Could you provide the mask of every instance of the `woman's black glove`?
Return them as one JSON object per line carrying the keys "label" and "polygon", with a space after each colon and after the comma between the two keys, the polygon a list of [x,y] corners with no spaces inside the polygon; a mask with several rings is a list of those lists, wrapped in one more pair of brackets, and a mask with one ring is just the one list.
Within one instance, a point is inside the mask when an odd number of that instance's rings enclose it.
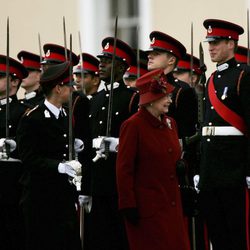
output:
{"label": "woman's black glove", "polygon": [[130,223],[134,225],[137,225],[139,220],[139,213],[137,208],[133,207],[134,208],[125,208],[120,210],[121,213],[126,220]]}

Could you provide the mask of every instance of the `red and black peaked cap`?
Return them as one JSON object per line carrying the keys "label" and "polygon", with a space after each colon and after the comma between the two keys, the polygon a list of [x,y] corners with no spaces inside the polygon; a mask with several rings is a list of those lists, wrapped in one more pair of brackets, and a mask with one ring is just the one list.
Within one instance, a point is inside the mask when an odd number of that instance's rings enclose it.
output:
{"label": "red and black peaked cap", "polygon": [[29,70],[34,70],[41,71],[40,56],[36,54],[27,51],[21,50],[17,55],[18,58],[21,62],[24,67]]}
{"label": "red and black peaked cap", "polygon": [[[89,73],[95,75],[99,75],[99,60],[95,57],[90,54],[86,53],[82,53],[83,62],[81,66],[81,63],[74,67],[73,72],[74,74],[81,73],[81,69],[83,72],[84,73]],[[80,61],[80,55],[78,55],[79,61]]]}
{"label": "red and black peaked cap", "polygon": [[204,41],[211,42],[216,40],[225,39],[231,39],[237,41],[238,41],[240,35],[244,33],[244,29],[240,26],[236,24],[227,21],[216,19],[208,19],[203,22],[203,25],[207,30],[206,40]]}

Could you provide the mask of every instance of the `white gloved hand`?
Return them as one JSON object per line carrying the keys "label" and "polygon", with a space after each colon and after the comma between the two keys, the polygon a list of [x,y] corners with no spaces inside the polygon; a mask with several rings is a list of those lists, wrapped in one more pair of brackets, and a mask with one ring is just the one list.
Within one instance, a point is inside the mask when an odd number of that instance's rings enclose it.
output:
{"label": "white gloved hand", "polygon": [[74,143],[74,149],[76,153],[80,153],[79,152],[83,151],[84,147],[84,143],[81,139],[75,138]]}
{"label": "white gloved hand", "polygon": [[197,193],[201,192],[200,191],[198,188],[199,180],[200,180],[200,176],[198,175],[196,175],[193,177],[194,187]]}
{"label": "white gloved hand", "polygon": [[246,179],[247,188],[250,189],[250,176],[247,176]]}
{"label": "white gloved hand", "polygon": [[63,162],[65,163],[59,163],[58,168],[58,172],[64,174],[66,174],[74,178],[75,177],[81,175],[81,166],[82,166],[80,162],[75,160],[71,160],[73,161]]}
{"label": "white gloved hand", "polygon": [[72,182],[76,187],[77,191],[81,191],[81,184],[82,176],[80,175],[76,176],[75,176],[72,181]]}
{"label": "white gloved hand", "polygon": [[83,206],[85,210],[88,214],[91,210],[92,204],[92,196],[81,195],[80,194],[78,198],[79,204],[82,208]]}
{"label": "white gloved hand", "polygon": [[13,152],[16,148],[16,142],[12,139],[1,138],[0,141],[0,151],[4,151],[2,150],[4,149],[6,144],[9,146],[10,150],[10,152]]}
{"label": "white gloved hand", "polygon": [[94,138],[92,142],[92,147],[98,149],[98,151],[102,152],[103,154],[105,151],[105,142],[108,142],[109,146],[109,152],[118,152],[119,138],[111,137],[97,137],[99,138]]}

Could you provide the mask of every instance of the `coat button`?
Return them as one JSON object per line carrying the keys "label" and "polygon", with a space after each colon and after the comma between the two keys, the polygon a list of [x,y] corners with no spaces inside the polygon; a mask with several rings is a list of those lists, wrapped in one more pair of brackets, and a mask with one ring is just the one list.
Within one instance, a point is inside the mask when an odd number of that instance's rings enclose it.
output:
{"label": "coat button", "polygon": [[102,110],[105,110],[105,107],[102,107]]}
{"label": "coat button", "polygon": [[66,154],[63,154],[63,157],[66,157]]}
{"label": "coat button", "polygon": [[119,113],[120,112],[116,112],[115,115],[118,115]]}
{"label": "coat button", "polygon": [[90,114],[89,117],[90,118],[93,116]]}
{"label": "coat button", "polygon": [[218,75],[218,78],[221,78],[221,75]]}
{"label": "coat button", "polygon": [[211,107],[212,111],[214,108],[212,105]]}
{"label": "coat button", "polygon": [[209,122],[208,125],[211,126],[212,124],[212,122]]}
{"label": "coat button", "polygon": [[172,201],[171,204],[172,206],[176,206],[176,202],[174,201]]}
{"label": "coat button", "polygon": [[106,97],[109,97],[109,94],[106,94]]}
{"label": "coat button", "polygon": [[210,142],[211,141],[209,137],[207,140],[207,142]]}
{"label": "coat button", "polygon": [[104,122],[100,121],[99,120],[99,124],[102,124]]}
{"label": "coat button", "polygon": [[66,144],[65,147],[68,148],[68,144]]}
{"label": "coat button", "polygon": [[67,137],[67,134],[63,134],[63,137]]}

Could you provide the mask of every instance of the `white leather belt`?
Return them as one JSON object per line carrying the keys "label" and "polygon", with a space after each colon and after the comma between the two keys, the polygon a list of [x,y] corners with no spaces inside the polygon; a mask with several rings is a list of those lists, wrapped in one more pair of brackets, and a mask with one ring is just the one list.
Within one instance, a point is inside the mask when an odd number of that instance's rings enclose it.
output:
{"label": "white leather belt", "polygon": [[241,136],[244,134],[241,131],[234,127],[230,126],[206,126],[202,128],[202,136]]}

